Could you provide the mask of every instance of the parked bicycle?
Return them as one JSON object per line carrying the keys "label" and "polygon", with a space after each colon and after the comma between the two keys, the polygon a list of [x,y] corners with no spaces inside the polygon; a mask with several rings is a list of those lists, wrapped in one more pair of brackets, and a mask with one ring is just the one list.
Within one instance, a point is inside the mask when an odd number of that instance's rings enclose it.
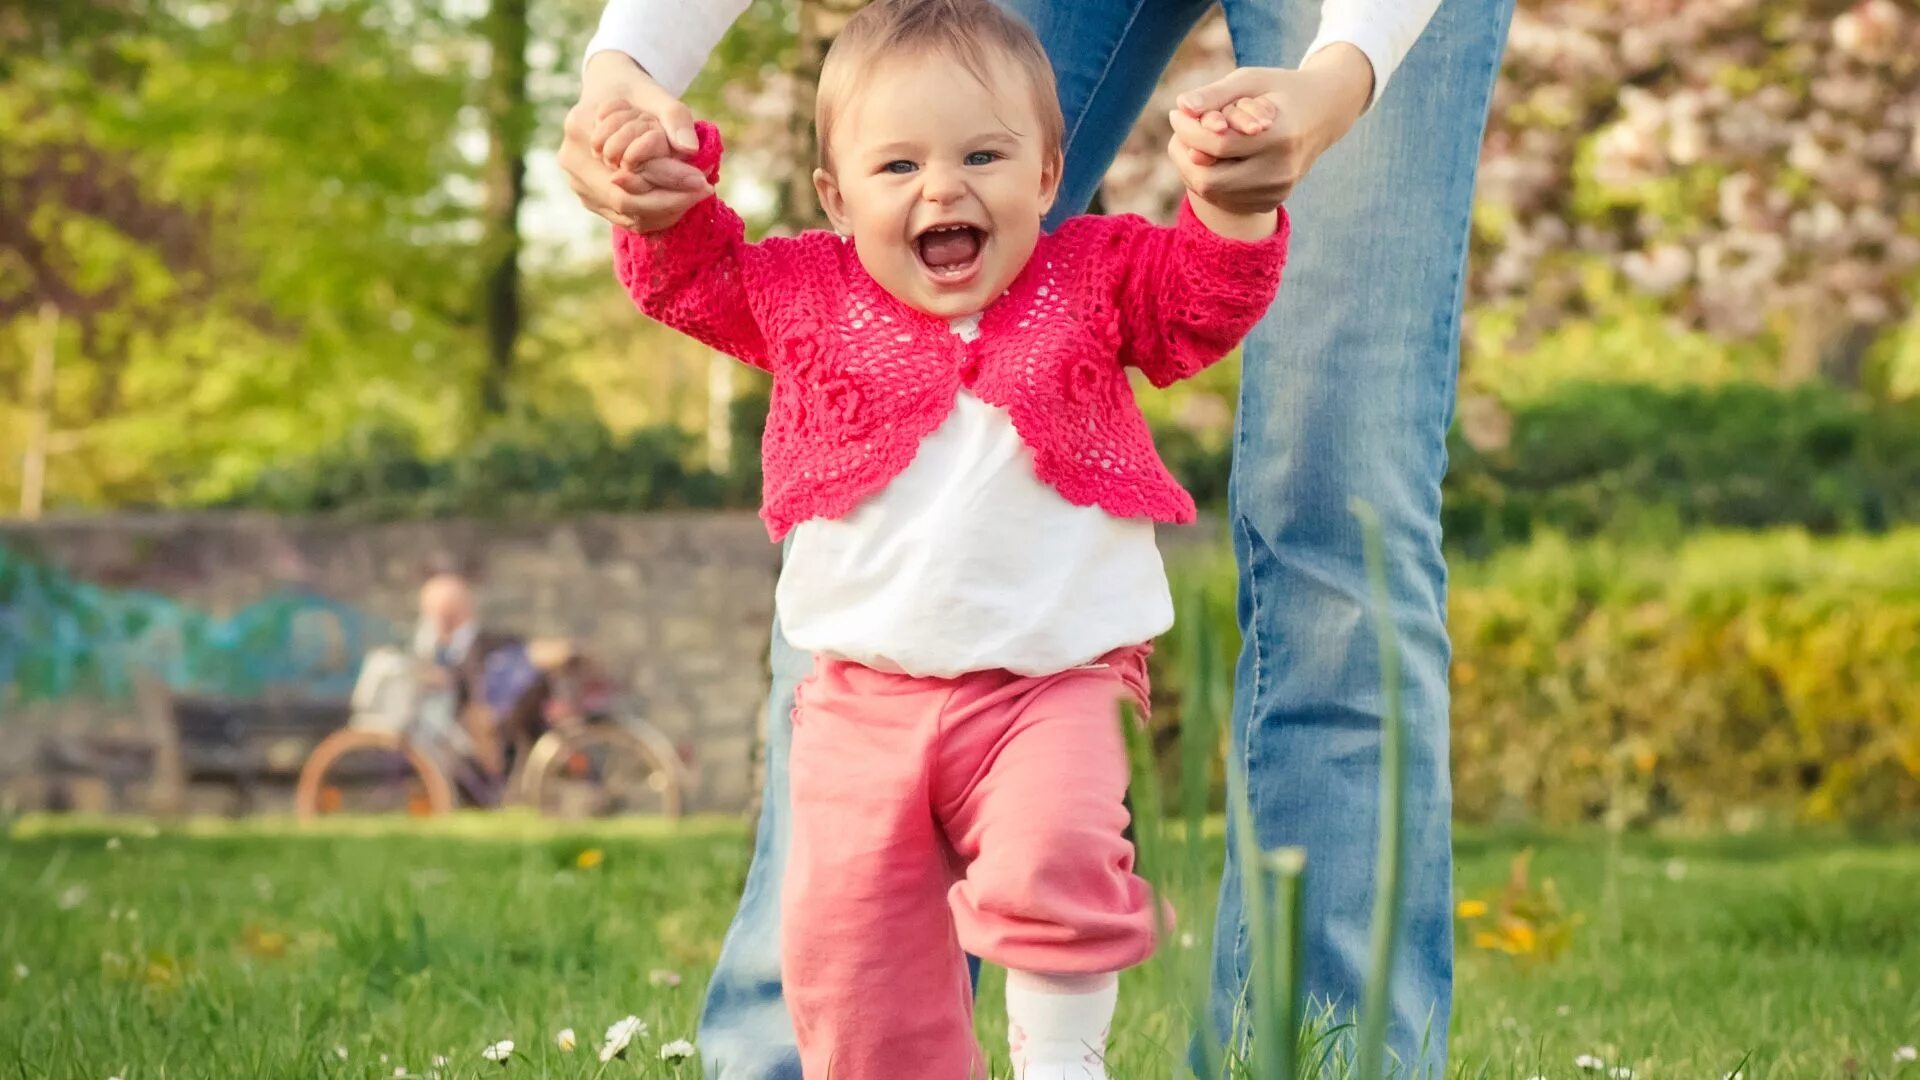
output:
{"label": "parked bicycle", "polygon": [[[459,716],[455,694],[436,665],[401,650],[380,648],[369,654],[353,693],[351,720],[316,746],[301,769],[295,793],[295,811],[303,820],[334,814],[442,814],[461,806],[525,805],[547,815],[576,817],[647,814],[677,818],[682,811],[684,780],[680,760],[670,741],[617,699],[595,665],[567,642],[537,641],[487,657],[486,694],[466,707],[486,712]],[[473,732],[492,732],[499,748],[483,756]],[[482,764],[489,757],[503,759],[497,771]],[[514,708],[514,702],[537,702],[537,709]]]}

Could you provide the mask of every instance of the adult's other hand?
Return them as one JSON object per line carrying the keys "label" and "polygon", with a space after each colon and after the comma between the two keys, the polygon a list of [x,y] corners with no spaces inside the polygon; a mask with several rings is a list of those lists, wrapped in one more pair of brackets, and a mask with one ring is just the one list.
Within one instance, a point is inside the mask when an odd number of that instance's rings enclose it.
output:
{"label": "adult's other hand", "polygon": [[[631,58],[616,52],[599,52],[588,61],[580,97],[565,118],[558,160],[574,192],[586,208],[616,225],[636,231],[656,231],[677,222],[687,210],[713,193],[703,174],[675,156],[698,147],[692,115],[679,100],[662,88]],[[615,123],[609,119],[635,113],[641,118]]]}

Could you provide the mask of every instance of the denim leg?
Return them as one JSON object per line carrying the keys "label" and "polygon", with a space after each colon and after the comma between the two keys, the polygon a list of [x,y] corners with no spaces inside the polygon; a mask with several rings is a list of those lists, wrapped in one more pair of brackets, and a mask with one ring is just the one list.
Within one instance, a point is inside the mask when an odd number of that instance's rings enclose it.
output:
{"label": "denim leg", "polygon": [[[1392,614],[1401,640],[1407,760],[1401,946],[1393,980],[1390,1044],[1407,1076],[1442,1072],[1451,1002],[1452,961],[1448,666],[1439,506],[1455,387],[1464,266],[1478,147],[1511,11],[1511,0],[1446,0],[1378,103],[1320,162],[1287,203],[1294,222],[1290,259],[1277,303],[1246,341],[1229,522],[1241,575],[1238,616],[1245,640],[1237,668],[1232,740],[1260,845],[1306,848],[1305,983],[1315,1007],[1357,1008],[1365,988],[1375,871],[1382,697],[1359,531],[1348,500],[1364,497],[1383,518]],[[1318,0],[1225,0],[1242,65],[1296,64],[1316,27]],[[1235,845],[1230,838],[1215,941],[1213,1019],[1223,1033],[1247,981],[1248,949]]]}
{"label": "denim leg", "polygon": [[1065,124],[1065,169],[1058,200],[1045,225],[1051,230],[1068,217],[1084,212],[1125,138],[1133,127],[1176,48],[1210,5],[1212,0],[997,0],[1000,6],[1021,16],[1032,26],[1054,67]]}
{"label": "denim leg", "polygon": [[812,658],[788,645],[775,618],[770,651],[771,686],[766,713],[764,785],[754,851],[738,910],[723,942],[708,988],[697,1035],[707,1077],[717,1080],[800,1080],[801,1071],[792,1024],[782,993],[780,971],[780,923],[781,891],[789,842],[788,762],[794,689],[812,668]]}

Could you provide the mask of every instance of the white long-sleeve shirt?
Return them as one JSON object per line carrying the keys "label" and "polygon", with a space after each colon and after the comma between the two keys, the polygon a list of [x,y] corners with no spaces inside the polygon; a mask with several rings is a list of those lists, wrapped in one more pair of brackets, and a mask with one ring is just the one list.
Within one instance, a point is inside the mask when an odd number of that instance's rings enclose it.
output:
{"label": "white long-sleeve shirt", "polygon": [[[922,441],[910,466],[841,519],[815,518],[796,525],[777,585],[776,605],[785,639],[798,650],[919,677],[950,678],[988,669],[1039,677],[1087,664],[1118,648],[1149,642],[1172,626],[1175,612],[1152,520],[1114,517],[1097,506],[1074,506],[1036,475],[1033,454],[1006,411],[961,390],[947,421]],[[978,316],[955,321],[954,332],[970,342],[978,333]]]}
{"label": "white long-sleeve shirt", "polygon": [[[748,8],[751,0],[608,0],[597,31],[587,47],[586,57],[605,50],[624,53],[641,65],[662,87],[677,96],[683,94],[732,23]],[[1441,0],[1322,0],[1319,30],[1304,56],[1309,57],[1330,45],[1345,42],[1359,49],[1368,59],[1374,73],[1372,102],[1377,101],[1393,73],[1430,21]]]}

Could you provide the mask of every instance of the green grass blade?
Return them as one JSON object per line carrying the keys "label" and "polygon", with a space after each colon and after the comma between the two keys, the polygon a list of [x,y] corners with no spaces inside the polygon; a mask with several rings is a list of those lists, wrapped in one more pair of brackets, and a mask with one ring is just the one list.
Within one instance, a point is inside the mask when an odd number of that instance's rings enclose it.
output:
{"label": "green grass blade", "polygon": [[1360,524],[1378,642],[1381,687],[1383,696],[1378,857],[1372,918],[1371,969],[1361,1012],[1357,1059],[1359,1080],[1374,1080],[1384,1076],[1392,972],[1397,951],[1402,903],[1400,884],[1403,859],[1402,838],[1402,812],[1405,777],[1401,692],[1397,630],[1392,622],[1380,519],[1372,506],[1356,498],[1350,506]]}

